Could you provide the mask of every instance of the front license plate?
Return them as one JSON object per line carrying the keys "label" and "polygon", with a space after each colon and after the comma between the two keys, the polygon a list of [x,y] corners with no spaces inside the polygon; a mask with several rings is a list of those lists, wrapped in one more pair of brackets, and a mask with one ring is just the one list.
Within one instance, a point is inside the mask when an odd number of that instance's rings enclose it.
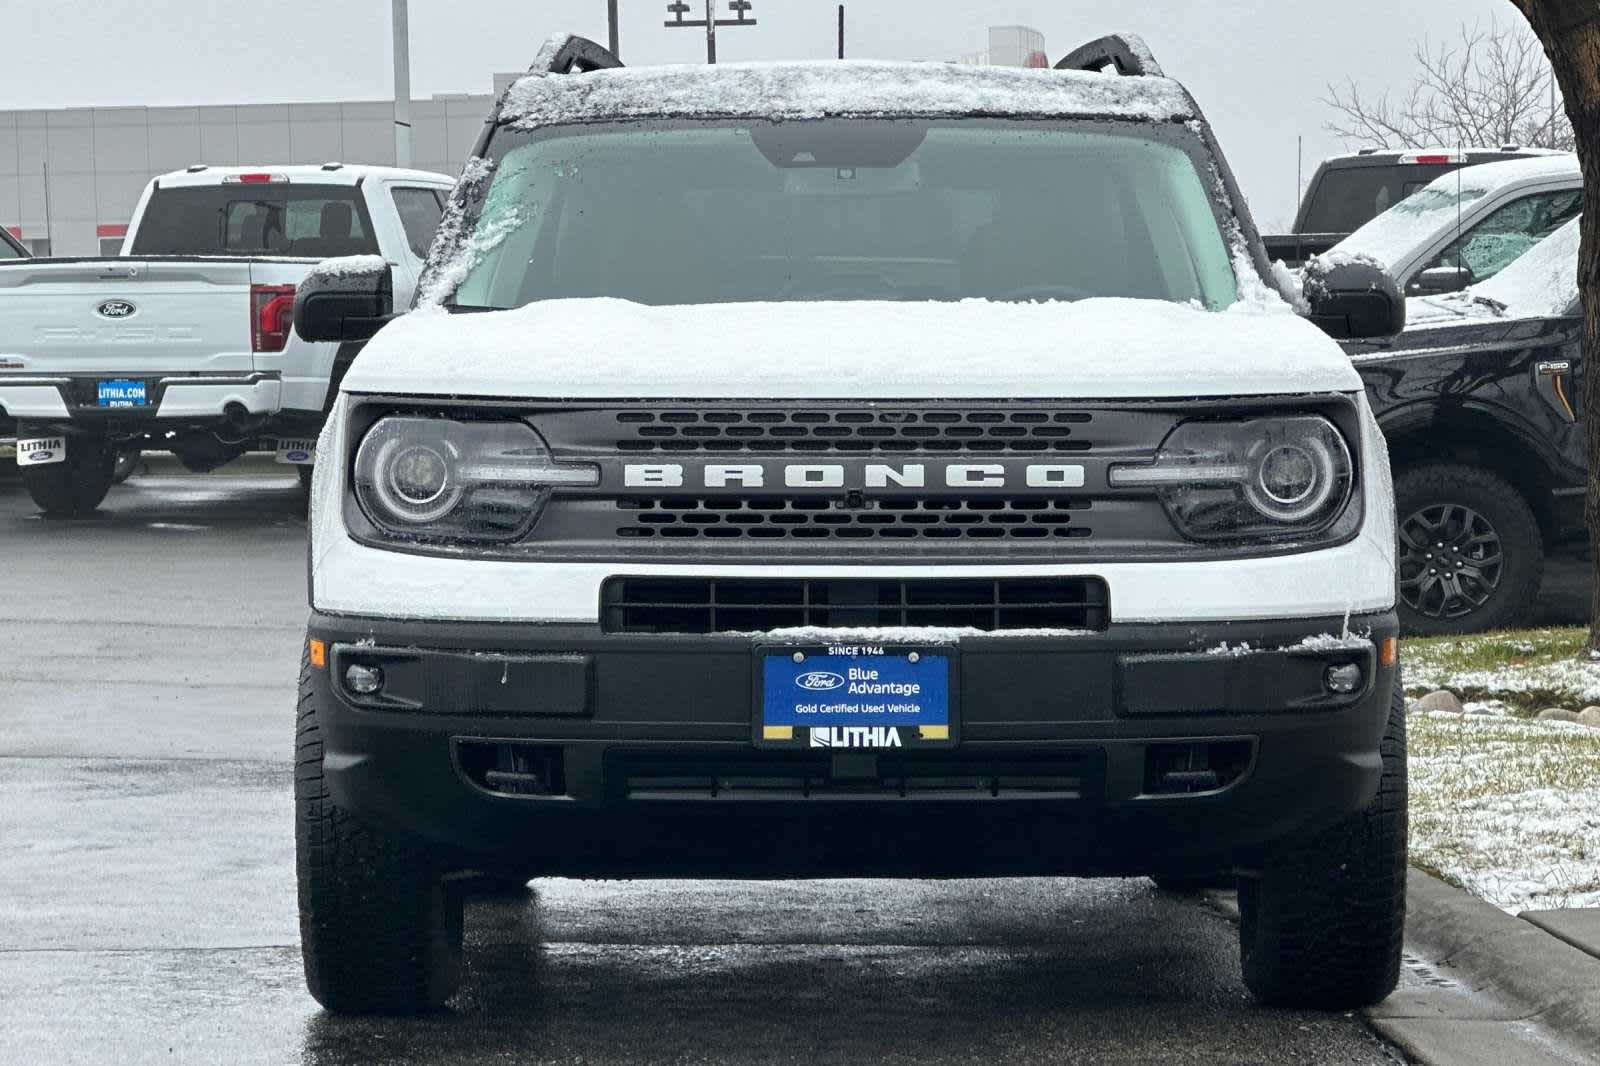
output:
{"label": "front license plate", "polygon": [[280,464],[297,465],[313,465],[317,443],[315,439],[277,439],[276,444],[276,462]]}
{"label": "front license plate", "polygon": [[66,457],[66,438],[57,436],[48,438],[20,439],[16,441],[16,461],[19,466],[44,465],[63,462]]}
{"label": "front license plate", "polygon": [[146,384],[143,380],[127,379],[100,380],[97,384],[97,402],[99,407],[141,407],[147,404]]}
{"label": "front license plate", "polygon": [[953,746],[957,740],[957,718],[953,700],[956,653],[951,647],[917,648],[846,645],[794,647],[763,647],[758,649],[757,702],[753,733],[756,746],[790,748],[878,749]]}

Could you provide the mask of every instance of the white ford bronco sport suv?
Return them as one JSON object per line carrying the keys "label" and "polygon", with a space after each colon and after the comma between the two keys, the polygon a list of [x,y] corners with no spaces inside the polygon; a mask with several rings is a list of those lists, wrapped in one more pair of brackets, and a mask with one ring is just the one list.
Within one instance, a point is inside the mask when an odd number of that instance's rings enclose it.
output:
{"label": "white ford bronco sport suv", "polygon": [[1150,875],[1165,883],[1238,877],[1244,979],[1261,1001],[1335,1008],[1374,1002],[1394,988],[1401,945],[1406,837],[1404,721],[1397,685],[1393,507],[1385,448],[1351,364],[1330,337],[1398,332],[1404,301],[1378,269],[1355,261],[1318,276],[1298,314],[1283,297],[1229,169],[1195,103],[1134,38],[1103,38],[1048,72],[869,62],[621,69],[613,56],[581,38],[556,38],[498,104],[448,206],[412,308],[396,317],[387,269],[329,262],[299,289],[294,325],[307,341],[371,341],[346,376],[319,445],[311,517],[310,618],[298,713],[297,836],[302,948],[311,993],[335,1012],[413,1011],[444,1003],[461,975],[463,886],[469,878]]}

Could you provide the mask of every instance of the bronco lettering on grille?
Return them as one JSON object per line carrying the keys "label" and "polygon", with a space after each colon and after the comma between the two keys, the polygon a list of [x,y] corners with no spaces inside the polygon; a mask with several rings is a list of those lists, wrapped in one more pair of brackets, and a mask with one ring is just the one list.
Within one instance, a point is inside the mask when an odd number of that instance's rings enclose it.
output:
{"label": "bronco lettering on grille", "polygon": [[749,462],[725,464],[626,464],[624,471],[624,487],[649,489],[686,487],[712,489],[781,487],[802,490],[921,488],[993,489],[1022,486],[1040,490],[1077,489],[1085,486],[1085,467],[1075,464],[986,462],[982,463],[836,463],[810,464]]}

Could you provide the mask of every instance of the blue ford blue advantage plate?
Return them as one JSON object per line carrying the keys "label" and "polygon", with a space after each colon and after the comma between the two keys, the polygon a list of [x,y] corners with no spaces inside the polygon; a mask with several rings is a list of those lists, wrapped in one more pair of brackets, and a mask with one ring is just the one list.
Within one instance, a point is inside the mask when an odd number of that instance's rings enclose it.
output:
{"label": "blue ford blue advantage plate", "polygon": [[147,404],[146,384],[143,380],[127,379],[110,379],[97,382],[97,402],[99,407],[141,407]]}
{"label": "blue ford blue advantage plate", "polygon": [[958,741],[955,701],[956,650],[950,647],[887,647],[868,644],[839,644],[822,646],[763,646],[756,649],[757,695],[752,734],[757,747],[888,750],[924,747],[951,747]]}

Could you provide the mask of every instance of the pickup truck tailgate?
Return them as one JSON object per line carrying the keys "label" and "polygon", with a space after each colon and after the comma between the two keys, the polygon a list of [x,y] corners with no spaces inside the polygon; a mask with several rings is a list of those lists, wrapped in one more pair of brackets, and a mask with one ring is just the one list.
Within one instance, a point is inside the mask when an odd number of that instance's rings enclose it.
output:
{"label": "pickup truck tailgate", "polygon": [[253,370],[250,315],[251,263],[245,261],[108,258],[17,262],[0,269],[0,369],[35,374],[76,374],[126,371],[147,374],[240,371]]}

